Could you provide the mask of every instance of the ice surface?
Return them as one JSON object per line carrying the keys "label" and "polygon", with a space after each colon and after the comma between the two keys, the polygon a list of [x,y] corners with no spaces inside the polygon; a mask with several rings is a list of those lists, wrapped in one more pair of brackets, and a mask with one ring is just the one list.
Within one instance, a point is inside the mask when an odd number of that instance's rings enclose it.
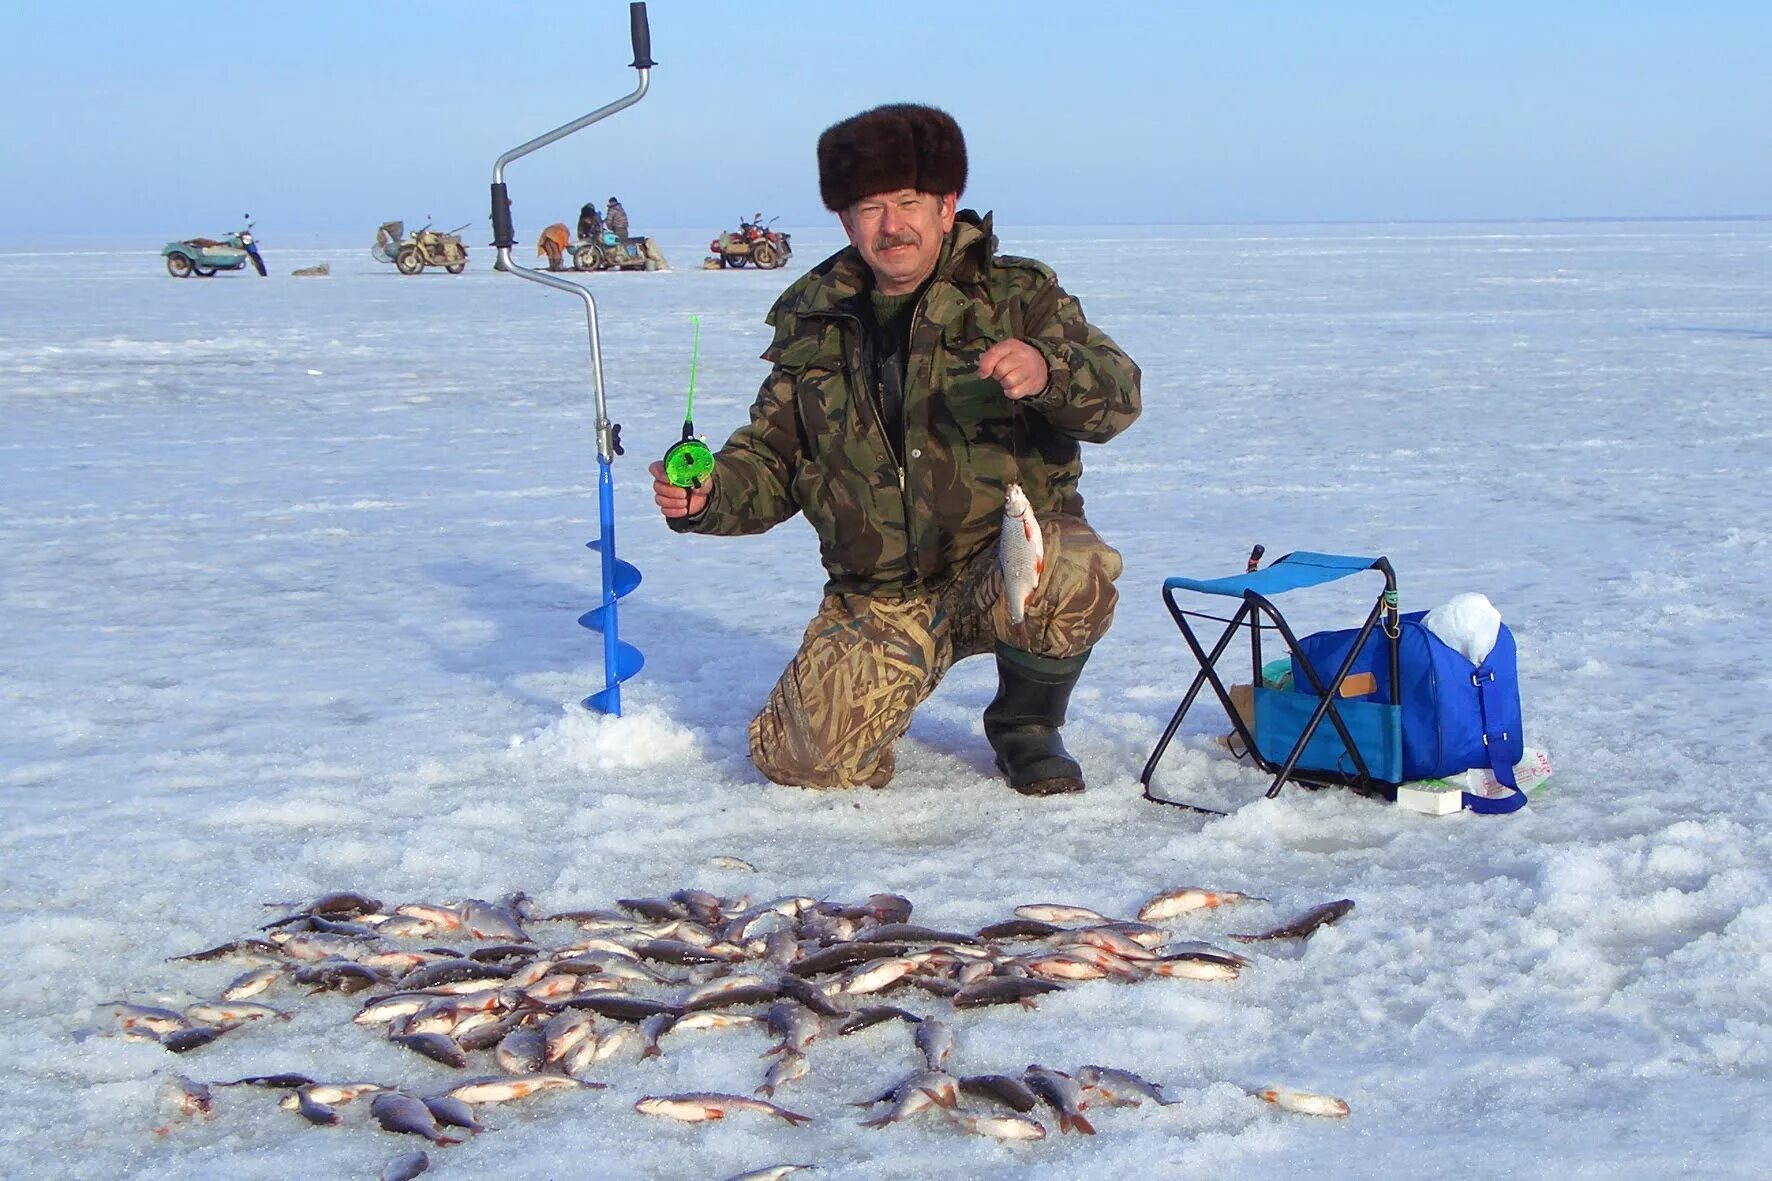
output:
{"label": "ice surface", "polygon": [[[728,895],[907,893],[932,926],[972,928],[1039,900],[1128,912],[1158,890],[1196,883],[1273,900],[1180,925],[1188,938],[1256,928],[1336,897],[1359,907],[1300,949],[1266,949],[1237,983],[1081,984],[1029,1011],[974,1011],[953,1018],[964,1070],[1118,1065],[1169,1085],[1177,1106],[1099,1113],[1100,1134],[1008,1147],[929,1121],[869,1132],[847,1105],[911,1068],[908,1038],[883,1031],[813,1049],[811,1074],[779,1097],[818,1122],[680,1126],[631,1111],[641,1093],[757,1086],[757,1037],[739,1030],[608,1071],[609,1092],[547,1096],[486,1111],[492,1132],[431,1154],[435,1176],[716,1178],[773,1162],[817,1161],[821,1176],[1761,1176],[1772,1145],[1772,882],[1766,473],[1772,469],[1772,223],[1692,223],[1005,230],[1004,249],[1041,258],[1144,368],[1146,414],[1126,436],[1085,455],[1089,517],[1126,558],[1118,620],[1084,675],[1066,737],[1091,776],[1085,796],[1026,801],[993,776],[978,717],[995,684],[988,660],[963,663],[915,719],[889,790],[822,795],[764,785],[744,757],[744,727],[799,639],[822,582],[812,535],[798,521],[750,540],[676,537],[654,516],[643,466],[677,437],[695,313],[703,319],[696,424],[717,441],[741,420],[762,373],[763,313],[790,273],[701,272],[702,240],[663,240],[673,272],[596,276],[609,400],[629,453],[615,468],[620,551],[646,578],[621,610],[623,636],[647,654],[619,721],[586,715],[575,703],[601,684],[601,643],[574,620],[595,602],[596,477],[585,334],[577,302],[494,273],[478,248],[465,275],[400,278],[362,245],[264,249],[273,275],[172,281],[153,249],[0,255],[0,619],[1,937],[12,962],[0,978],[0,1176],[276,1178],[370,1176],[412,1144],[367,1126],[313,1129],[260,1093],[224,1092],[215,1120],[156,1136],[158,1071],[209,1079],[276,1070],[437,1083],[448,1074],[347,1024],[348,999],[269,993],[298,1017],[176,1058],[155,1045],[79,1035],[108,1001],[183,1002],[218,990],[237,968],[164,960],[251,931],[273,902],[349,887],[394,900],[455,900],[523,888],[554,909],[697,885]],[[1159,771],[1162,791],[1243,808],[1213,821],[1140,802],[1135,779],[1190,670],[1157,592],[1166,575],[1234,573],[1253,545],[1390,556],[1408,611],[1480,590],[1518,638],[1528,741],[1551,752],[1557,785],[1512,818],[1429,817],[1329,791],[1258,799],[1264,779],[1218,753],[1209,714],[1190,725]],[[1259,1082],[1328,1091],[1353,1105],[1345,1123],[1284,1115],[1242,1095]],[[1346,626],[1348,598],[1303,592],[1295,624]],[[837,239],[796,232],[797,261],[810,265]],[[331,278],[288,277],[326,260]]]}

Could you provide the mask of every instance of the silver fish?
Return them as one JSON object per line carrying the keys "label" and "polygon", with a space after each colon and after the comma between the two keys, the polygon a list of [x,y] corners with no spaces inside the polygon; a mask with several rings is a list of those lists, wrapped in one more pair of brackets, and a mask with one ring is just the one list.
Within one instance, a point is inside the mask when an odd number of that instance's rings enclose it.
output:
{"label": "silver fish", "polygon": [[1233,891],[1219,891],[1196,887],[1185,887],[1164,892],[1150,898],[1138,909],[1137,918],[1143,922],[1156,922],[1172,918],[1197,909],[1211,909],[1247,901],[1263,901],[1253,896]]}
{"label": "silver fish", "polygon": [[466,1056],[458,1044],[443,1033],[419,1033],[415,1034],[390,1034],[388,1040],[445,1065],[458,1068],[467,1066]]}
{"label": "silver fish", "polygon": [[1342,899],[1317,906],[1290,922],[1258,934],[1234,934],[1229,937],[1246,942],[1293,938],[1302,939],[1307,938],[1321,927],[1335,922],[1353,910],[1355,905],[1351,899]]}
{"label": "silver fish", "polygon": [[371,1115],[382,1128],[391,1132],[419,1135],[436,1144],[460,1144],[459,1139],[445,1135],[429,1108],[417,1098],[395,1091],[385,1091],[377,1094],[372,1102]]}
{"label": "silver fish", "polygon": [[1045,1126],[1035,1119],[1021,1115],[980,1116],[964,1112],[949,1112],[950,1117],[968,1132],[1001,1140],[1043,1140],[1047,1134]]}
{"label": "silver fish", "polygon": [[1000,530],[999,565],[1003,581],[1003,596],[1010,623],[1023,623],[1027,605],[1038,585],[1044,566],[1043,533],[1023,489],[1017,484],[1009,484],[1005,490],[1004,514]]}
{"label": "silver fish", "polygon": [[757,1088],[756,1093],[772,1098],[776,1090],[790,1082],[796,1081],[804,1077],[808,1071],[808,1061],[806,1056],[797,1052],[790,1051],[779,1056],[771,1066],[762,1085]]}
{"label": "silver fish", "polygon": [[160,1042],[168,1050],[175,1053],[184,1053],[209,1044],[238,1025],[231,1024],[215,1026],[204,1026],[174,1031],[160,1036]]}
{"label": "silver fish", "polygon": [[1276,1087],[1258,1090],[1251,1093],[1280,1109],[1297,1113],[1330,1118],[1344,1118],[1350,1113],[1349,1105],[1342,1099],[1329,1095]]}
{"label": "silver fish", "polygon": [[862,1127],[877,1128],[899,1122],[934,1106],[949,1109],[957,1108],[958,1102],[958,1083],[953,1077],[942,1072],[925,1070],[911,1075],[894,1086],[880,1101],[891,1100],[893,1105],[886,1113],[862,1122]]}
{"label": "silver fish", "polygon": [[130,1032],[145,1032],[161,1035],[190,1028],[193,1023],[182,1014],[166,1008],[118,1002],[109,1007],[113,1017],[119,1027]]}
{"label": "silver fish", "polygon": [[781,1181],[794,1172],[815,1169],[813,1165],[787,1164],[766,1167],[741,1173],[726,1179],[726,1181]]}
{"label": "silver fish", "polygon": [[1117,921],[1090,908],[1065,904],[1042,903],[1019,906],[1014,909],[1014,914],[1020,918],[1055,924],[1073,923],[1110,924]]}
{"label": "silver fish", "polygon": [[380,1174],[380,1181],[411,1181],[426,1171],[430,1164],[428,1155],[421,1150],[396,1157],[389,1161]]}
{"label": "silver fish", "polygon": [[1059,1114],[1060,1132],[1079,1132],[1092,1136],[1096,1130],[1082,1113],[1086,1103],[1082,1096],[1082,1087],[1075,1078],[1063,1072],[1033,1064],[1024,1072],[1023,1079],[1035,1093]]}
{"label": "silver fish", "polygon": [[1218,982],[1238,979],[1241,969],[1239,965],[1222,961],[1190,957],[1161,958],[1144,966],[1150,974],[1163,977]]}
{"label": "silver fish", "polygon": [[1064,981],[1100,979],[1108,975],[1106,969],[1090,962],[1057,952],[1021,958],[1020,962],[1033,976],[1043,980]]}
{"label": "silver fish", "polygon": [[643,1114],[658,1115],[689,1122],[698,1122],[723,1119],[732,1111],[750,1111],[772,1116],[797,1126],[812,1122],[811,1117],[784,1109],[770,1102],[732,1094],[700,1092],[660,1096],[645,1096],[635,1103],[635,1110]]}
{"label": "silver fish", "polygon": [[1098,1093],[1109,1106],[1137,1106],[1142,1098],[1148,1098],[1160,1105],[1169,1105],[1177,1101],[1164,1097],[1160,1087],[1129,1071],[1095,1065],[1085,1065],[1078,1070],[1076,1077],[1083,1088]]}
{"label": "silver fish", "polygon": [[984,1098],[1010,1108],[1018,1113],[1027,1113],[1037,1106],[1038,1098],[1023,1080],[1012,1076],[997,1074],[961,1077],[958,1081],[958,1089],[964,1094]]}
{"label": "silver fish", "polygon": [[567,1088],[603,1089],[605,1084],[582,1081],[562,1075],[541,1074],[519,1077],[507,1077],[491,1076],[472,1079],[450,1088],[444,1095],[472,1104],[504,1102],[524,1098],[544,1091]]}
{"label": "silver fish", "polygon": [[212,1114],[214,1101],[213,1094],[208,1086],[177,1073],[168,1073],[163,1079],[159,1094],[161,1104],[178,1117],[206,1117]]}
{"label": "silver fish", "polygon": [[370,1082],[357,1082],[353,1083],[311,1083],[299,1088],[315,1101],[329,1105],[348,1102],[363,1095],[377,1093],[389,1089],[383,1085]]}
{"label": "silver fish", "polygon": [[444,1095],[425,1098],[422,1101],[440,1125],[459,1127],[471,1132],[483,1131],[483,1126],[478,1123],[471,1106],[461,1100]]}
{"label": "silver fish", "polygon": [[186,1007],[183,1014],[195,1024],[217,1025],[222,1024],[237,1024],[272,1017],[288,1020],[292,1019],[293,1014],[252,1002],[240,1001],[236,1002],[198,1002]]}
{"label": "silver fish", "polygon": [[782,1039],[779,1044],[764,1052],[762,1056],[784,1053],[801,1053],[821,1034],[822,1026],[817,1016],[796,1001],[782,1001],[771,1006],[765,1015],[765,1024],[769,1031]]}
{"label": "silver fish", "polygon": [[232,1001],[244,1000],[264,992],[285,972],[281,965],[265,965],[250,969],[237,977],[224,988],[220,995],[223,1000]]}
{"label": "silver fish", "polygon": [[928,1017],[917,1023],[914,1038],[915,1045],[923,1054],[930,1070],[940,1071],[955,1044],[955,1038],[951,1028],[936,1018]]}
{"label": "silver fish", "polygon": [[339,1113],[330,1106],[312,1097],[307,1088],[299,1088],[295,1094],[296,1109],[305,1120],[318,1126],[333,1126],[342,1122]]}
{"label": "silver fish", "polygon": [[596,1031],[596,1015],[587,1011],[577,1010],[566,1010],[549,1018],[542,1027],[542,1035],[544,1039],[544,1061],[550,1063],[561,1061],[569,1051],[589,1038],[594,1038]]}
{"label": "silver fish", "polygon": [[547,1041],[540,1028],[525,1026],[514,1029],[505,1035],[494,1049],[494,1060],[500,1069],[511,1075],[523,1075],[539,1073],[546,1063]]}

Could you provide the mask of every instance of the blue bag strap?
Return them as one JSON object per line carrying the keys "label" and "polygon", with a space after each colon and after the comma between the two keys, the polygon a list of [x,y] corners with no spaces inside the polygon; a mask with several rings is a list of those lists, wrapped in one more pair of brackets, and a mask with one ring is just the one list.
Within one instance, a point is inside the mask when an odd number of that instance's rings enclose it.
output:
{"label": "blue bag strap", "polygon": [[1519,787],[1506,753],[1507,735],[1495,727],[1488,719],[1501,715],[1500,709],[1490,709],[1492,695],[1500,691],[1494,671],[1486,664],[1473,671],[1472,680],[1477,690],[1478,705],[1482,718],[1485,746],[1491,769],[1499,783],[1511,789],[1510,794],[1500,798],[1463,793],[1463,807],[1480,814],[1507,814],[1517,811],[1529,801],[1526,795]]}

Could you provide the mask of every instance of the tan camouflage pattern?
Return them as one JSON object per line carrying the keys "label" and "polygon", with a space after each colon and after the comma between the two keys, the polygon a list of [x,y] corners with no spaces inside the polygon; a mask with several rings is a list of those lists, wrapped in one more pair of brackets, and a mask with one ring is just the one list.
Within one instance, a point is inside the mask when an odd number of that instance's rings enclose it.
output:
{"label": "tan camouflage pattern", "polygon": [[995,546],[974,558],[947,587],[902,597],[827,592],[794,657],[749,728],[751,759],[760,772],[775,783],[815,787],[884,786],[894,775],[894,743],[907,730],[912,714],[959,659],[992,651],[996,640],[1045,656],[1062,658],[1085,653],[1106,634],[1118,598],[1114,583],[1122,570],[1121,556],[1078,517],[1052,514],[1039,517],[1045,545],[1045,569],[1022,624],[1010,624]]}
{"label": "tan camouflage pattern", "polygon": [[[717,454],[707,507],[696,517],[671,522],[673,530],[725,535],[760,533],[803,511],[819,538],[828,592],[916,596],[952,580],[955,572],[995,545],[1006,484],[1020,482],[1037,514],[1082,515],[1080,442],[1105,442],[1132,423],[1140,413],[1139,369],[1109,338],[1090,324],[1047,267],[1033,260],[996,255],[990,220],[966,209],[959,214],[912,322],[904,404],[904,456],[889,442],[863,369],[863,324],[869,283],[866,264],[852,247],[831,256],[786,290],[768,315],[776,336],[762,356],[774,365],[742,426]],[[1014,337],[1038,347],[1050,369],[1048,389],[1017,402],[977,375],[980,356],[990,345]]]}

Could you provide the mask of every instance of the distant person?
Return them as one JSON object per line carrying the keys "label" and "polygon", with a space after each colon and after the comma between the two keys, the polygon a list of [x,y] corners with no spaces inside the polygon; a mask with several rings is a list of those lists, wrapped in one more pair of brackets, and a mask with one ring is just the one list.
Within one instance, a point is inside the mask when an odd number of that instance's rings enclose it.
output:
{"label": "distant person", "polygon": [[607,208],[604,219],[609,232],[615,234],[618,239],[624,239],[628,237],[630,223],[628,215],[625,209],[616,197],[612,196],[608,199]]}
{"label": "distant person", "polygon": [[559,271],[563,269],[564,255],[570,243],[567,226],[563,223],[553,223],[542,231],[537,247],[537,254],[547,256],[549,271]]}
{"label": "distant person", "polygon": [[604,232],[605,222],[594,202],[588,202],[582,206],[578,222],[578,238],[582,241],[598,241]]}
{"label": "distant person", "polygon": [[[763,355],[772,365],[743,425],[716,455],[712,474],[693,489],[668,483],[662,463],[652,463],[655,501],[673,531],[720,535],[757,534],[802,513],[817,533],[827,579],[819,611],[748,733],[751,761],[772,782],[823,788],[886,785],[895,773],[894,747],[917,709],[958,659],[994,652],[999,688],[983,714],[983,730],[1010,788],[1027,796],[1082,791],[1083,769],[1059,741],[1072,691],[1113,616],[1121,559],[1083,516],[1081,443],[1104,443],[1133,423],[1141,408],[1139,368],[1085,314],[1043,263],[998,253],[991,217],[956,207],[968,175],[965,139],[952,117],[926,105],[896,104],[867,111],[827,128],[816,145],[820,192],[851,243],[789,286],[766,317],[774,336]],[[1011,605],[998,561],[1007,486],[1018,483],[1037,515],[1046,560],[1031,597]]]}

